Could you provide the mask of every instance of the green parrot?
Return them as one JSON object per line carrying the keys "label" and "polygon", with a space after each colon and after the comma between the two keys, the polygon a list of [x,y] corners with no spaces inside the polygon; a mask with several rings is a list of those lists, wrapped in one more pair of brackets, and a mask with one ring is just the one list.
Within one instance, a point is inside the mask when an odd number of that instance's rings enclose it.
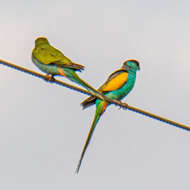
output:
{"label": "green parrot", "polygon": [[[135,83],[136,77],[136,71],[141,69],[140,68],[139,63],[137,60],[132,59],[125,61],[122,66],[119,70],[117,70],[110,75],[107,80],[98,90],[98,91],[102,93],[107,97],[112,100],[120,100],[126,96],[127,96],[129,92],[133,89]],[[76,171],[76,173],[78,173],[85,153],[90,142],[92,135],[97,124],[101,116],[104,112],[109,104],[109,103],[106,102],[102,100],[95,98],[97,97],[90,96],[90,97],[84,100],[81,104],[85,110],[85,108],[87,108],[92,105],[96,104],[96,110],[93,122],[92,123],[89,133],[82,151],[81,155]]]}
{"label": "green parrot", "polygon": [[47,39],[48,38],[42,37],[40,37],[35,40],[35,47],[32,52],[32,60],[35,65],[42,71],[46,73],[47,73],[47,79],[50,81],[54,80],[53,76],[58,75],[60,75],[66,77],[72,81],[82,86],[86,89],[93,94],[94,94],[100,98],[100,99],[105,100],[105,99],[102,94],[92,87],[86,82],[79,77],[76,73],[76,71],[80,71],[84,69],[84,66],[76,63],[74,63],[68,58],[60,51],[52,46],[50,44]]}

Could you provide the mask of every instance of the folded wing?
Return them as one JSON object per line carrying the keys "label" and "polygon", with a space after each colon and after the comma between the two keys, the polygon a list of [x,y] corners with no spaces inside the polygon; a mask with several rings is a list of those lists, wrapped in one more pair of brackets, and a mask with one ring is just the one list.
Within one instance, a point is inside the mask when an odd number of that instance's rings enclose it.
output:
{"label": "folded wing", "polygon": [[76,70],[80,71],[84,69],[84,66],[76,63],[74,63],[68,58],[60,51],[52,46],[48,44],[45,44],[45,45],[35,48],[32,53],[32,56],[38,60],[40,62],[47,65],[52,64],[54,64],[60,67],[71,68],[75,70]]}
{"label": "folded wing", "polygon": [[[107,80],[98,90],[100,92],[104,94],[106,94],[108,92],[117,90],[121,88],[127,81],[128,76],[128,72],[127,71],[123,69],[120,69],[116,71],[109,76]],[[94,104],[97,98],[93,96],[90,96],[90,97],[84,100],[81,104],[83,108],[84,109]]]}

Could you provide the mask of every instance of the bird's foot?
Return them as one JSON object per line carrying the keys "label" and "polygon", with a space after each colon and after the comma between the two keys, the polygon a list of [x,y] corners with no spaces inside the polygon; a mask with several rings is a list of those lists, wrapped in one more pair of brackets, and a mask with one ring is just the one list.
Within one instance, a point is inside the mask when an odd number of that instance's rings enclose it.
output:
{"label": "bird's foot", "polygon": [[51,82],[55,81],[55,77],[54,79],[53,75],[47,75],[49,74],[45,75],[45,78],[43,78],[47,81]]}
{"label": "bird's foot", "polygon": [[124,103],[119,100],[113,100],[113,102],[119,106],[119,109],[127,109],[128,108],[128,104],[126,103]]}

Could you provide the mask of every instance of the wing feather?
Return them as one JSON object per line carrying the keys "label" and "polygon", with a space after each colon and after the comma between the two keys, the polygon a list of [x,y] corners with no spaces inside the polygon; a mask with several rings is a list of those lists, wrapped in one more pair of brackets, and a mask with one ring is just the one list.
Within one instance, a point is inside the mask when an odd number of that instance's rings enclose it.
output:
{"label": "wing feather", "polygon": [[75,70],[79,70],[79,71],[84,69],[84,66],[76,63],[74,63],[68,58],[60,51],[52,46],[48,44],[44,44],[34,49],[32,55],[33,56],[40,62],[47,65],[52,64],[54,64],[60,67],[64,67],[71,68]]}
{"label": "wing feather", "polygon": [[[98,90],[100,92],[105,94],[107,92],[113,91],[118,89],[122,87],[126,82],[128,77],[128,73],[127,71],[123,69],[120,69],[114,72],[109,76],[107,80]],[[97,98],[93,96],[91,96],[89,97],[82,102],[81,105],[83,106],[83,110],[84,109],[94,104],[95,103]]]}
{"label": "wing feather", "polygon": [[119,70],[118,70],[111,74],[108,79],[99,89],[101,92],[108,92],[113,91],[119,89],[126,83],[128,76],[128,72],[125,70],[121,69]]}

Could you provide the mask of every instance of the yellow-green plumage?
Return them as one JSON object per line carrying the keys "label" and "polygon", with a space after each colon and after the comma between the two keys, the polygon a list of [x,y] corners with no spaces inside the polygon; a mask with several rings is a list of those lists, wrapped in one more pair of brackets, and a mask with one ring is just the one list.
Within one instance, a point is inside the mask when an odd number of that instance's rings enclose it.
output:
{"label": "yellow-green plumage", "polygon": [[56,75],[61,75],[66,77],[72,81],[82,86],[92,93],[98,96],[99,98],[104,99],[100,92],[99,92],[86,82],[79,77],[79,76],[74,72],[84,70],[84,66],[79,64],[74,63],[68,58],[60,51],[52,46],[50,44],[46,38],[42,37],[35,39],[35,47],[32,52],[32,60],[37,67],[44,72],[52,76],[52,77]]}

